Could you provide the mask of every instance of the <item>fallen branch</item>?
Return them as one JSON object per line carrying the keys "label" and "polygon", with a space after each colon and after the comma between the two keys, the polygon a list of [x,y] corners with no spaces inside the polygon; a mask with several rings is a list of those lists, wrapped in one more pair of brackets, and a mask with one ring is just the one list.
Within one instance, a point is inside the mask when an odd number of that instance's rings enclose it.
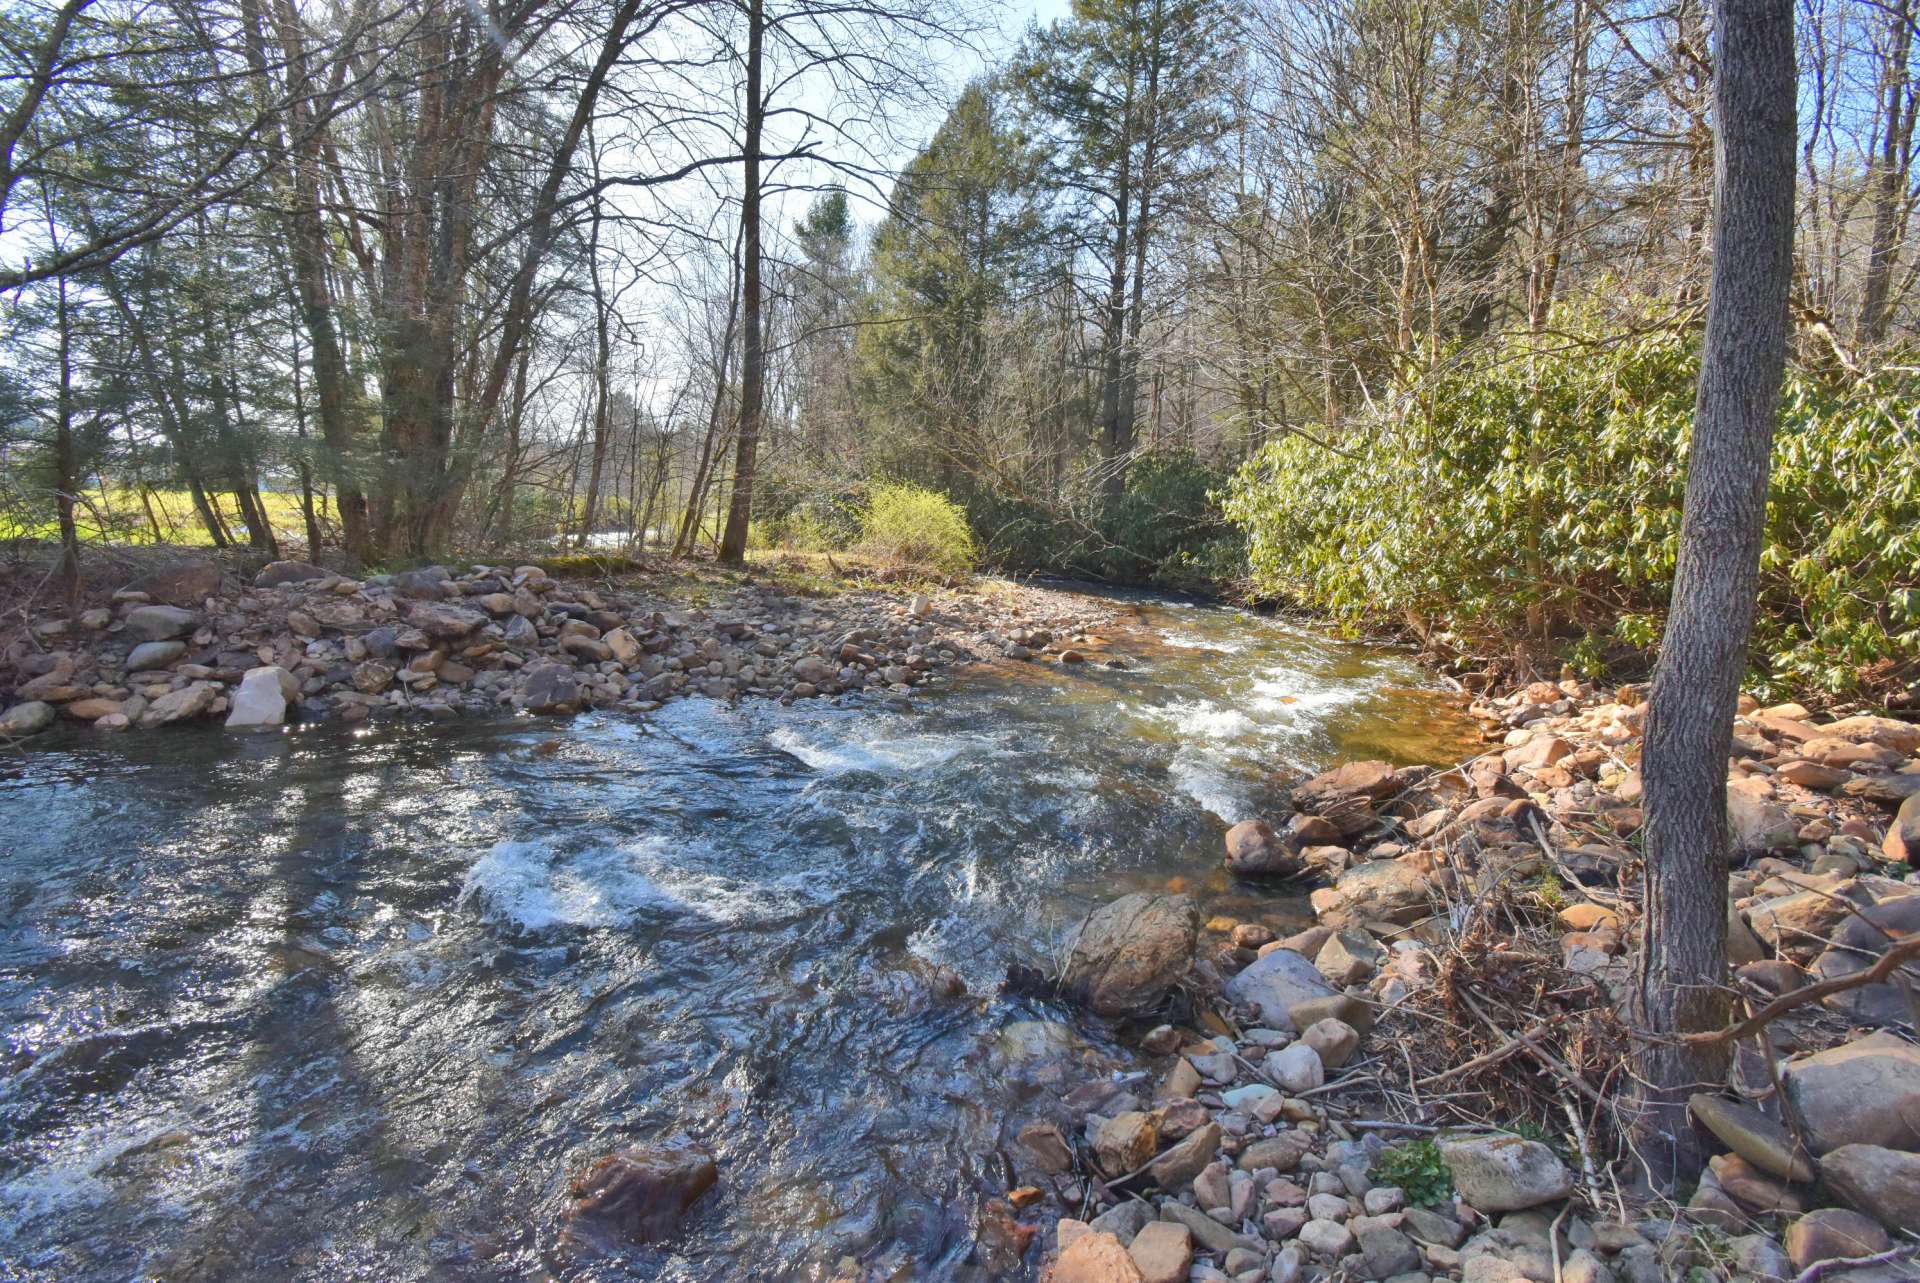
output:
{"label": "fallen branch", "polygon": [[1912,933],[1902,937],[1868,969],[1853,975],[1819,982],[1790,991],[1768,1003],[1746,1019],[1722,1029],[1677,1035],[1672,1041],[1684,1044],[1699,1045],[1738,1039],[1759,1030],[1793,1009],[1829,996],[1883,980],[1907,961],[1920,956],[1920,933]]}
{"label": "fallen branch", "polygon": [[1811,1265],[1797,1276],[1794,1283],[1814,1283],[1828,1272],[1898,1262],[1909,1254],[1910,1249],[1906,1247],[1896,1247],[1884,1252],[1869,1256],[1854,1258],[1835,1258],[1817,1262]]}
{"label": "fallen branch", "polygon": [[1526,1041],[1541,1036],[1547,1032],[1547,1026],[1543,1023],[1535,1023],[1522,1034],[1511,1036],[1497,1048],[1454,1067],[1419,1080],[1415,1087],[1430,1087],[1503,1061],[1526,1050]]}

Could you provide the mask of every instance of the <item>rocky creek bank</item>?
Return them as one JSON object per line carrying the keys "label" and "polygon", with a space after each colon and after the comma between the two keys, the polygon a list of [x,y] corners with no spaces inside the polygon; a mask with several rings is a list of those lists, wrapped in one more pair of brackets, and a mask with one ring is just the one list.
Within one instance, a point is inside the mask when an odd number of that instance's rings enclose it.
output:
{"label": "rocky creek bank", "polygon": [[189,558],[146,574],[114,592],[110,604],[32,619],[0,656],[0,690],[12,691],[0,735],[24,737],[66,720],[113,732],[219,719],[233,728],[272,727],[291,721],[573,713],[591,707],[643,713],[679,697],[803,699],[869,691],[903,695],[951,666],[985,657],[1078,664],[1114,615],[1063,593],[999,583],[903,592],[855,589],[823,596],[793,592],[776,581],[740,583],[709,607],[675,606],[642,582],[556,578],[537,566],[437,566],[359,580],[303,562],[272,562],[245,582],[218,560]]}
{"label": "rocky creek bank", "polygon": [[1728,1080],[1692,1097],[1692,1122],[1713,1158],[1697,1186],[1663,1198],[1641,1181],[1623,1113],[1632,1045],[1625,1008],[1639,924],[1639,750],[1644,690],[1601,691],[1569,680],[1475,703],[1489,749],[1447,771],[1353,762],[1294,787],[1291,813],[1238,824],[1225,837],[1225,866],[1246,880],[1317,879],[1306,930],[1276,897],[1274,920],[1205,921],[1187,895],[1140,893],[1100,908],[1080,928],[1060,989],[1133,1033],[1153,1068],[1066,1083],[1013,1125],[1022,1185],[982,1212],[976,1261],[1003,1261],[1038,1240],[1051,1283],[1292,1283],[1323,1279],[1488,1283],[1799,1283],[1920,1279],[1920,1070],[1913,942],[1920,927],[1920,725],[1874,716],[1819,723],[1801,707],[1742,705],[1729,772],[1729,821],[1737,852],[1727,912],[1736,1009],[1770,1017],[1737,1043]]}

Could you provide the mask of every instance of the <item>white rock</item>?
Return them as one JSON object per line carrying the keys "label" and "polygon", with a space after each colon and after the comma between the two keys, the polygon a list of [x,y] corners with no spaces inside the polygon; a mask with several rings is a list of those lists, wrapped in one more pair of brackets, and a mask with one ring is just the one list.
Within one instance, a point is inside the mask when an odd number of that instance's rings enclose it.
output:
{"label": "white rock", "polygon": [[297,680],[284,669],[277,666],[263,666],[248,670],[233,696],[226,726],[234,728],[279,726],[285,722],[289,700],[297,696],[299,688]]}
{"label": "white rock", "polygon": [[1325,1069],[1319,1054],[1310,1046],[1303,1042],[1296,1042],[1283,1049],[1269,1054],[1264,1063],[1266,1071],[1283,1090],[1295,1095],[1322,1086],[1325,1081]]}

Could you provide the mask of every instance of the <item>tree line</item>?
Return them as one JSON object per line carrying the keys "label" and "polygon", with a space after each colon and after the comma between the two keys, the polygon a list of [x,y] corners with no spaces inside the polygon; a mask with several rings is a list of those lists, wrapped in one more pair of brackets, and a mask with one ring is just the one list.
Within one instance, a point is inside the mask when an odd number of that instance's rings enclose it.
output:
{"label": "tree line", "polygon": [[[1705,1],[1077,0],[1067,17],[1003,40],[963,85],[942,80],[941,59],[990,39],[993,16],[947,0],[529,0],[427,4],[48,0],[7,14],[0,150],[0,286],[8,290],[5,502],[11,531],[162,530],[158,507],[189,505],[206,541],[276,550],[294,510],[293,539],[369,564],[545,540],[743,553],[751,540],[832,543],[876,479],[913,480],[961,501],[990,561],[1140,579],[1237,577],[1264,528],[1220,502],[1241,465],[1299,457],[1334,468],[1387,440],[1386,484],[1407,475],[1466,371],[1526,387],[1552,362],[1605,365],[1651,334],[1697,342],[1705,307],[1713,172],[1712,13]],[[1868,379],[1900,366],[1914,327],[1914,16],[1909,0],[1809,0],[1799,7],[1793,360],[1823,378]],[[1492,451],[1552,464],[1562,446],[1528,427],[1525,400],[1500,406]],[[1577,612],[1547,602],[1523,626],[1548,634]],[[1299,492],[1299,473],[1268,469],[1265,495]],[[1581,581],[1569,601],[1613,592]]]}

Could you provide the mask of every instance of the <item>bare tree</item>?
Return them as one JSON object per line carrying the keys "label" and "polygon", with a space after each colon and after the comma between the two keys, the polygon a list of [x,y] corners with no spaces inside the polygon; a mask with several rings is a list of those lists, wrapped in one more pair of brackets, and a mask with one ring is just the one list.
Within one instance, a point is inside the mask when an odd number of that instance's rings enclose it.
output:
{"label": "bare tree", "polygon": [[1641,1058],[1643,1145],[1676,1173],[1699,1164],[1684,1113],[1688,1093],[1718,1086],[1725,1074],[1725,1043],[1680,1044],[1671,1037],[1723,1024],[1728,850],[1726,770],[1756,591],[1772,446],[1785,359],[1793,240],[1796,75],[1792,0],[1727,0],[1718,7],[1714,65],[1715,175],[1711,282],[1674,590],[1650,701],[1644,755],[1646,886],[1645,932],[1636,979],[1637,1013],[1647,1037]]}

